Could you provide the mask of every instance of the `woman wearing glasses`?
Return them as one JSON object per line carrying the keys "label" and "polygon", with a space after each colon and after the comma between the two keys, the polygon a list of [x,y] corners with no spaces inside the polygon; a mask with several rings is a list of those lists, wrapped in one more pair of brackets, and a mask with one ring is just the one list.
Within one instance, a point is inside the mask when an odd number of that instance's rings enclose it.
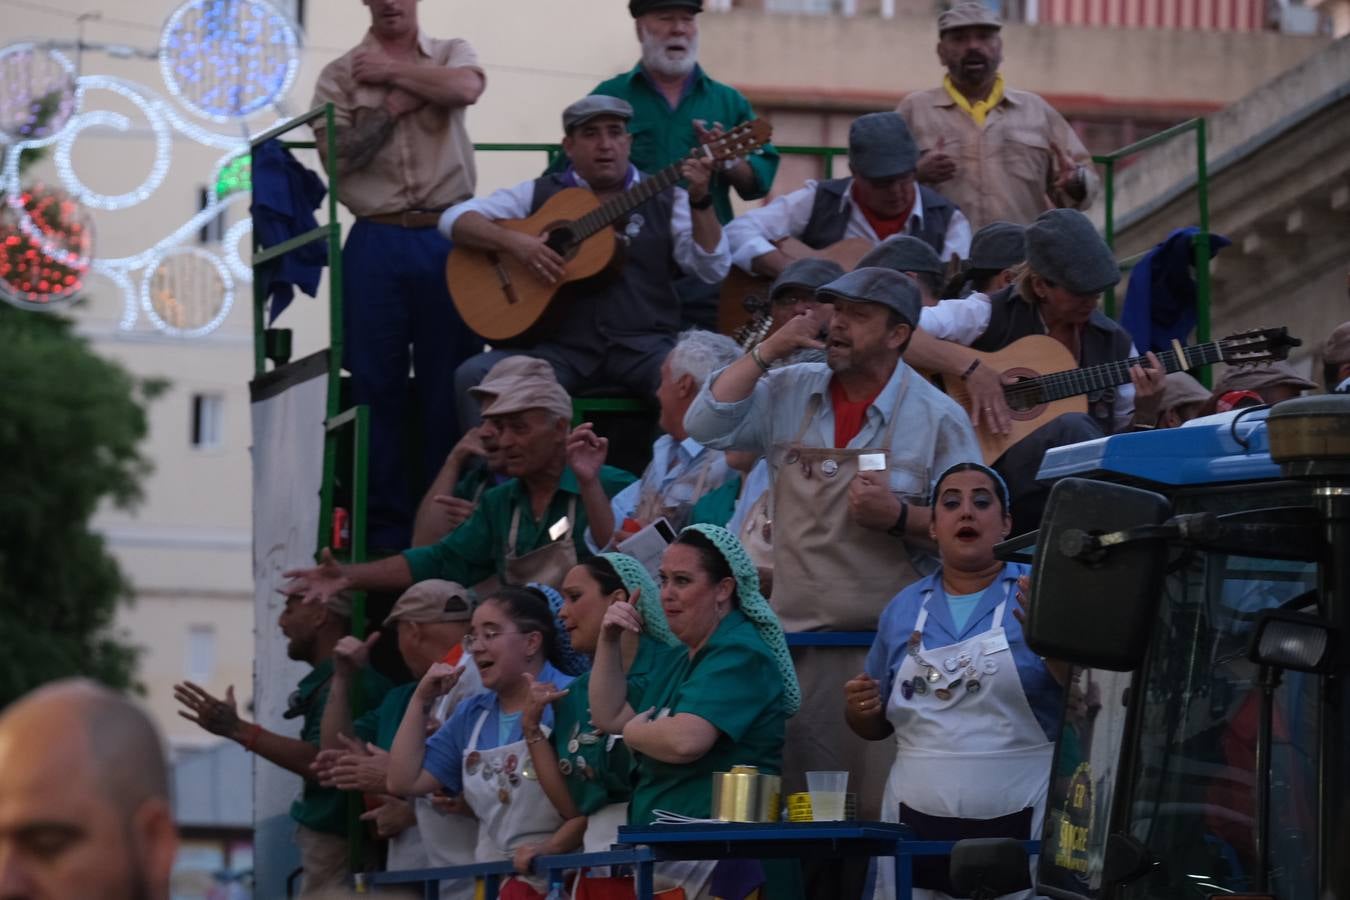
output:
{"label": "woman wearing glasses", "polygon": [[[532,766],[521,720],[533,683],[548,683],[563,689],[572,679],[557,667],[558,638],[548,601],[536,590],[504,586],[490,595],[475,609],[464,645],[479,670],[485,692],[462,702],[451,717],[430,739],[425,738],[426,718],[433,701],[453,687],[462,669],[439,663],[430,668],[415,690],[391,749],[388,776],[389,791],[403,796],[418,796],[442,790],[460,796],[480,822],[478,862],[510,859],[520,846],[548,843],[543,852],[563,852],[576,846],[551,846],[563,821],[543,791]],[[501,897],[532,896],[523,885],[507,885]],[[545,710],[542,724],[551,725],[552,714]],[[542,888],[542,880],[530,884]]]}

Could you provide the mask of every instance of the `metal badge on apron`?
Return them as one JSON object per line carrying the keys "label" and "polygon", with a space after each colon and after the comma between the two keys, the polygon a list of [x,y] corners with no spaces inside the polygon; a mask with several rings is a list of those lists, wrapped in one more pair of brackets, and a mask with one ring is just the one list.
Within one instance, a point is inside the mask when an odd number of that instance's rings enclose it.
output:
{"label": "metal badge on apron", "polygon": [[570,499],[566,517],[550,526],[550,543],[520,556],[516,554],[521,508],[518,504],[513,512],[507,542],[507,551],[504,564],[505,580],[507,584],[520,585],[536,582],[556,587],[561,585],[568,571],[576,565],[578,560],[573,536],[576,520],[576,510],[577,500],[575,496]]}
{"label": "metal badge on apron", "polygon": [[[911,639],[897,672],[885,713],[896,733],[896,753],[885,789],[882,811],[885,821],[898,821],[900,802],[933,818],[995,819],[1032,808],[1030,836],[1040,833],[1054,750],[1028,702],[1002,624],[1016,581],[1006,578],[1005,596],[994,611],[991,629],[951,646],[923,649],[921,639],[932,591],[927,592],[914,629],[920,640]],[[892,867],[880,864],[874,900],[894,897]],[[923,900],[943,895],[916,886],[912,897]],[[946,672],[948,659],[956,663],[955,673]],[[1030,898],[1030,891],[1009,896]],[[936,672],[938,690],[929,678]]]}
{"label": "metal badge on apron", "polygon": [[519,777],[521,760],[528,760],[528,747],[523,739],[493,749],[480,749],[477,744],[490,711],[485,709],[477,719],[462,760],[463,776],[463,796],[480,823],[480,846],[485,846],[497,858],[507,858],[520,846],[546,839],[563,821],[537,781]]}

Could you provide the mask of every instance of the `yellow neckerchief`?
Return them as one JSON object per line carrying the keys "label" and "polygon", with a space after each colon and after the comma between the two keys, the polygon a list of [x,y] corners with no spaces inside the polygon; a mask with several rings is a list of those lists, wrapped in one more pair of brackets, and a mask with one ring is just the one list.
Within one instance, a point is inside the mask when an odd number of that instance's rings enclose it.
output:
{"label": "yellow neckerchief", "polygon": [[944,76],[944,87],[948,94],[959,107],[969,114],[977,125],[983,127],[988,112],[1000,103],[1004,95],[1004,84],[1002,72],[996,74],[994,85],[986,99],[972,103],[956,88],[949,75]]}

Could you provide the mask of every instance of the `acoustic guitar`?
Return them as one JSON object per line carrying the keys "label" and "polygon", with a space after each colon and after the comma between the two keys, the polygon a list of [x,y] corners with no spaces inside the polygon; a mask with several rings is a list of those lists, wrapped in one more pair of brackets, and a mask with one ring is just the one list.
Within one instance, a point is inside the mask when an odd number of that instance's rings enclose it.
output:
{"label": "acoustic guitar", "polygon": [[[1022,338],[993,353],[971,351],[982,363],[1014,381],[1003,388],[1012,416],[1011,433],[997,436],[981,426],[976,432],[985,462],[991,464],[1011,446],[1041,426],[1064,414],[1088,412],[1086,394],[1130,382],[1129,367],[1147,364],[1143,356],[1090,367],[1075,368],[1073,355],[1058,341],[1042,334]],[[1301,345],[1301,340],[1289,336],[1285,327],[1244,331],[1223,339],[1184,348],[1175,343],[1172,349],[1155,353],[1169,374],[1219,362],[1238,365],[1286,359],[1289,349]],[[961,380],[944,383],[941,377],[921,372],[971,413],[971,400]]]}
{"label": "acoustic guitar", "polygon": [[[766,276],[748,274],[734,265],[723,283],[719,296],[718,331],[723,334],[736,336],[748,325],[755,326],[769,313],[769,291],[774,279]],[[858,261],[876,245],[866,238],[847,238],[821,249],[812,248],[793,237],[773,242],[776,247],[794,258],[821,258],[836,262],[847,271],[852,270]]]}
{"label": "acoustic guitar", "polygon": [[763,119],[754,119],[695,149],[691,154],[602,204],[592,191],[578,187],[560,190],[528,218],[496,221],[499,226],[532,235],[547,236],[547,244],[565,260],[563,275],[557,283],[547,283],[510,254],[455,245],[447,262],[447,279],[454,304],[467,325],[488,341],[502,341],[517,337],[539,322],[562,286],[597,275],[615,263],[619,242],[612,225],[636,208],[681,180],[681,167],[685,161],[703,155],[719,163],[737,159],[759,148],[771,138],[772,126]]}

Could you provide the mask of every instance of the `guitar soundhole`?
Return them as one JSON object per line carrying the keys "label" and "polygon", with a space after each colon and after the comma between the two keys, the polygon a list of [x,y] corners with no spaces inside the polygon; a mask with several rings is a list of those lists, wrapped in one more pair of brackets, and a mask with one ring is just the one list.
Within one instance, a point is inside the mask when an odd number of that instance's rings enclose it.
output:
{"label": "guitar soundhole", "polygon": [[1024,421],[1036,418],[1043,408],[1044,402],[1039,389],[1028,384],[1019,388],[1019,386],[1039,376],[1039,373],[1027,368],[1012,368],[1003,372],[1004,379],[1012,379],[1013,384],[1006,386],[1005,391],[1013,419],[1019,421]]}
{"label": "guitar soundhole", "polygon": [[577,244],[575,233],[570,226],[552,226],[545,242],[548,247],[566,259],[573,255]]}

